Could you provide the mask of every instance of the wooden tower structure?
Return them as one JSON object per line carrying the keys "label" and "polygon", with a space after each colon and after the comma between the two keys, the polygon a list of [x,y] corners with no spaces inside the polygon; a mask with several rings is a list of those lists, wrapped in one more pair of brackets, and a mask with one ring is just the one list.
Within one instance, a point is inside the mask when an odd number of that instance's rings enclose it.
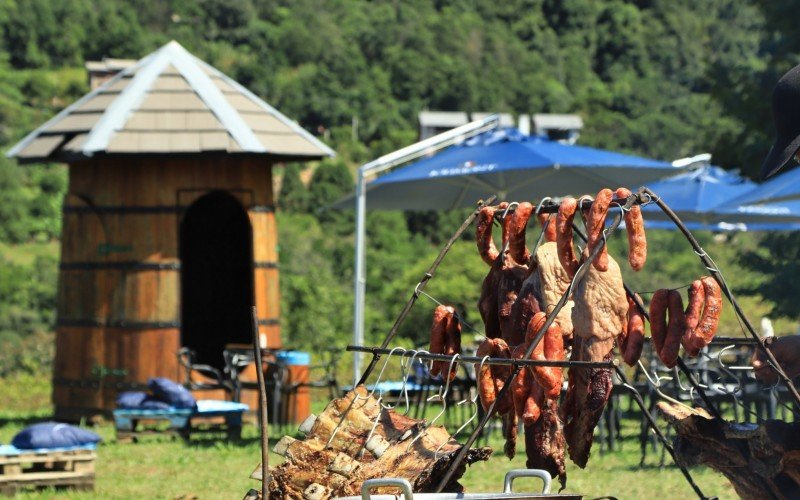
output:
{"label": "wooden tower structure", "polygon": [[249,308],[257,305],[260,331],[270,347],[280,346],[278,263],[271,168],[275,161],[313,159],[334,155],[332,150],[259,98],[173,41],[114,76],[24,138],[8,154],[21,162],[58,161],[69,165],[69,189],[64,201],[56,337],[53,398],[58,419],[71,419],[111,411],[118,391],[140,389],[149,377],[162,376],[181,381],[176,353],[183,346],[197,352],[197,362],[222,367],[224,345],[250,342]]}

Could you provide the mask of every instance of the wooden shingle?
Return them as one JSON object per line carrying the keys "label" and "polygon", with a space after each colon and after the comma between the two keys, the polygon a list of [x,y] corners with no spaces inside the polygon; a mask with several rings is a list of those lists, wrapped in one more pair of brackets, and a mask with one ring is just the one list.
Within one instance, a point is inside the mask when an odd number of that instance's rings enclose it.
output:
{"label": "wooden shingle", "polygon": [[34,157],[46,157],[50,155],[64,139],[64,135],[51,135],[49,136],[41,136],[32,142],[19,153],[19,156],[23,158]]}
{"label": "wooden shingle", "polygon": [[320,157],[334,154],[330,149],[296,124],[240,85],[190,54],[176,42],[171,42],[118,74],[85,96],[25,138],[8,152],[8,156],[20,156],[29,161],[37,158],[51,160],[63,152],[72,160],[76,154],[90,157],[99,152],[126,154],[170,153],[199,153],[209,151],[247,152],[256,154],[290,156],[295,152],[302,157]]}

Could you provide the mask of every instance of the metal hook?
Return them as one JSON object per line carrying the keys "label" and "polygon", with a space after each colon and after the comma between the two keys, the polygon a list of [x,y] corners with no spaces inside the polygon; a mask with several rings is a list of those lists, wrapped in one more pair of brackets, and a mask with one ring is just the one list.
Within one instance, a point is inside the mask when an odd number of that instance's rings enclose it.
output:
{"label": "metal hook", "polygon": [[[329,447],[349,413],[357,401],[362,400],[366,402],[373,396],[384,371],[389,361],[395,350],[401,349],[406,352],[406,349],[401,347],[395,347],[389,354],[384,365],[379,373],[378,378],[375,382],[373,389],[365,396],[359,395],[356,391],[356,387],[353,388],[353,398],[348,406],[342,414],[337,424],[334,428],[324,448],[325,450]],[[380,402],[383,396],[380,396],[377,402],[380,408]]]}
{"label": "metal hook", "polygon": [[414,362],[417,356],[422,353],[429,354],[429,351],[422,349],[424,350],[415,350],[409,362],[408,367],[403,380],[403,384],[401,388],[401,392],[400,396],[405,398],[405,402],[406,408],[403,415],[407,415],[410,410],[410,402],[408,394],[407,382],[409,377],[409,373],[413,368]]}
{"label": "metal hook", "polygon": [[[457,406],[468,404],[474,405],[475,410],[469,419],[451,435],[451,439],[454,439],[459,434],[473,421],[478,417],[478,408],[477,401],[479,397],[477,389],[475,394],[471,399],[467,398],[457,403]],[[476,373],[476,379],[479,377],[485,363],[490,357],[487,355],[482,358]],[[437,449],[434,454],[434,460],[438,460],[438,453],[447,442],[443,442]]]}
{"label": "metal hook", "polygon": [[643,363],[639,360],[637,362],[643,373],[646,378],[656,392],[658,394],[663,398],[668,401],[675,404],[689,408],[688,406],[663,393],[661,390],[661,381],[665,380],[669,381],[673,379],[670,377],[663,377],[654,372],[655,380],[651,377],[648,371],[645,367]]}
{"label": "metal hook", "polygon": [[517,202],[512,202],[508,204],[503,213],[500,217],[501,220],[504,220],[511,209],[514,208],[518,207],[519,203]]}
{"label": "metal hook", "polygon": [[382,368],[378,374],[377,378],[373,384],[373,389],[370,391],[369,396],[373,396],[381,380],[385,370],[391,358],[397,350],[402,350],[404,353],[407,352],[407,349],[400,347],[395,347],[389,352]]}
{"label": "metal hook", "polygon": [[545,202],[552,201],[552,197],[547,196],[543,198],[542,198],[537,206],[535,210],[535,215],[538,215]]}
{"label": "metal hook", "polygon": [[446,397],[449,392],[450,384],[450,379],[449,374],[452,370],[453,365],[460,356],[460,354],[456,352],[451,359],[446,373],[445,384],[443,390],[440,387],[440,394],[431,397],[427,400],[430,401],[437,399],[441,400],[442,408],[440,411],[425,427],[415,438],[410,441],[407,451],[410,450],[414,443],[424,435],[431,426],[443,416],[447,408],[447,401]]}

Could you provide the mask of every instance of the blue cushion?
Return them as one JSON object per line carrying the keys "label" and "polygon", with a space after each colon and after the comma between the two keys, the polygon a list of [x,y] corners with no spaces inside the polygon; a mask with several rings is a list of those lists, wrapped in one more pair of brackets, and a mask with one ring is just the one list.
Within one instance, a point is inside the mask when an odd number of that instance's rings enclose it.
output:
{"label": "blue cushion", "polygon": [[157,377],[159,378],[152,378],[148,380],[148,387],[157,399],[162,401],[176,408],[181,408],[196,409],[196,401],[189,391],[185,387],[165,378]]}
{"label": "blue cushion", "polygon": [[11,444],[20,449],[62,448],[100,443],[101,439],[96,433],[81,428],[66,424],[54,422],[44,422],[27,427],[18,433],[13,439]]}
{"label": "blue cushion", "polygon": [[116,404],[117,408],[121,408],[132,409],[139,408],[142,403],[148,396],[146,392],[133,391],[119,393],[116,400]]}
{"label": "blue cushion", "polygon": [[137,408],[143,409],[158,410],[165,410],[173,408],[170,404],[156,398],[148,395],[139,405]]}
{"label": "blue cushion", "polygon": [[144,392],[133,391],[131,392],[123,392],[118,395],[116,402],[117,408],[122,409],[146,409],[161,410],[173,408],[171,405]]}

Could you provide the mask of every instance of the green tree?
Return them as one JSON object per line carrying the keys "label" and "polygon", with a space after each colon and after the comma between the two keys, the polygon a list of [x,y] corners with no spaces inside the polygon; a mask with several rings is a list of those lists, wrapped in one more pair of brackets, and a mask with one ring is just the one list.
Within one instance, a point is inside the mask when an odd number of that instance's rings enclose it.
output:
{"label": "green tree", "polygon": [[311,196],[310,192],[300,178],[301,166],[295,163],[289,163],[284,167],[278,201],[278,205],[280,209],[286,212],[303,213],[309,209]]}

